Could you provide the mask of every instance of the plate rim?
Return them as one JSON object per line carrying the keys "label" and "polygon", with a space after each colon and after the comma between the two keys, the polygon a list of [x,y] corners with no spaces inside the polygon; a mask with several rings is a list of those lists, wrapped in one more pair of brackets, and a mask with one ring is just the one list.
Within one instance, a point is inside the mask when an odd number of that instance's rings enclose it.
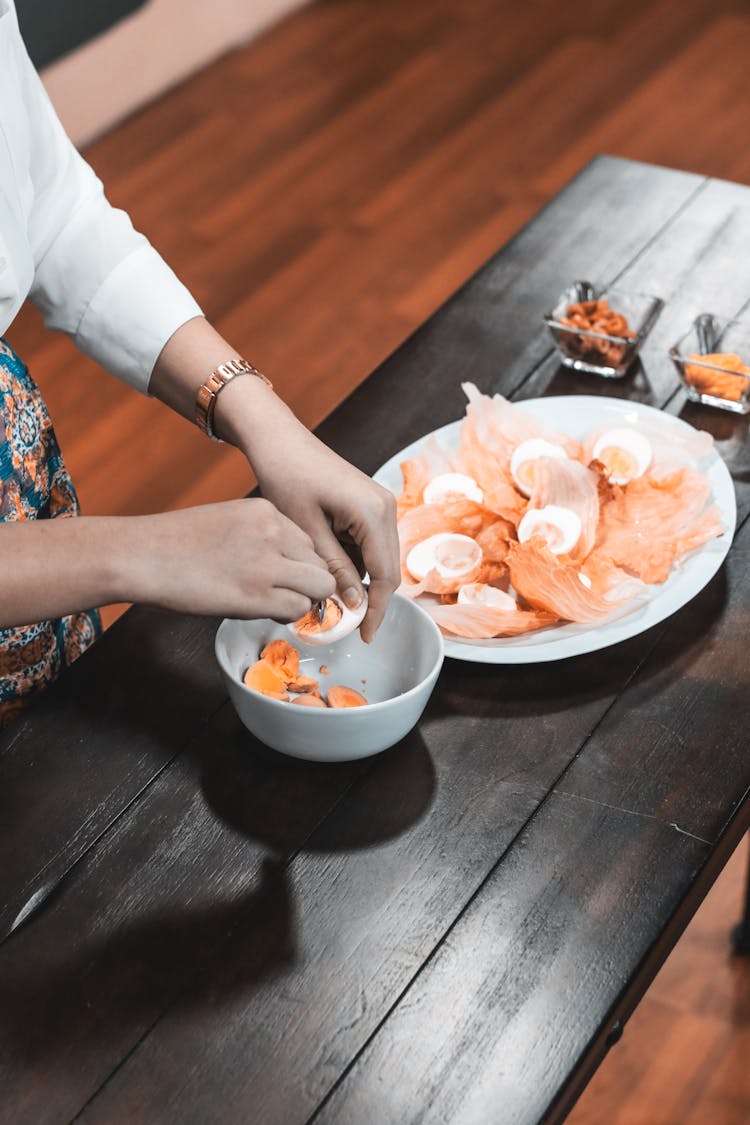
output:
{"label": "plate rim", "polygon": [[[627,640],[651,628],[675,613],[700,593],[720,569],[731,547],[736,527],[736,499],[734,485],[728,467],[714,445],[704,472],[711,484],[713,502],[717,504],[726,527],[724,535],[713,540],[688,556],[682,575],[689,569],[687,589],[658,590],[641,608],[603,625],[595,625],[578,632],[525,645],[520,637],[477,644],[444,636],[446,657],[472,663],[514,665],[547,663],[595,652]],[[621,413],[633,411],[640,415],[655,417],[668,426],[687,427],[692,431],[697,429],[684,420],[649,404],[607,396],[573,395],[541,396],[512,402],[513,407],[533,414],[542,403],[546,409],[573,402],[586,410],[594,408]],[[422,435],[383,462],[373,475],[373,480],[394,492],[386,478],[395,470],[399,472],[400,462],[416,454],[426,440],[457,430],[463,420],[463,416]],[[542,630],[533,635],[539,638],[546,631]]]}

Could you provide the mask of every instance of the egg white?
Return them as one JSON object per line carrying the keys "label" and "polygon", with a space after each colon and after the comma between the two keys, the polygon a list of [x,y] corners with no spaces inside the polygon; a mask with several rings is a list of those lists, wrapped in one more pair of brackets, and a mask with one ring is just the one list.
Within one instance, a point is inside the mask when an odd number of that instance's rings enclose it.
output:
{"label": "egg white", "polygon": [[[482,559],[482,550],[471,537],[456,533],[437,533],[416,544],[409,552],[406,559],[406,566],[409,572],[416,581],[422,581],[430,571],[437,571],[440,576],[446,579],[452,579],[474,571]],[[453,566],[445,562],[445,556],[450,550],[466,555],[465,565]]]}
{"label": "egg white", "polygon": [[457,496],[462,496],[479,504],[483,502],[484,495],[474,478],[466,474],[454,472],[440,474],[433,478],[425,487],[423,493],[423,502],[428,503],[440,503]]}
{"label": "egg white", "polygon": [[549,457],[561,459],[569,459],[564,447],[540,438],[533,438],[520,443],[513,452],[510,462],[510,472],[516,486],[524,495],[529,496],[532,491],[519,475],[520,466],[543,457]]}
{"label": "egg white", "polygon": [[650,442],[644,435],[635,429],[624,427],[616,427],[606,431],[599,438],[593,447],[592,454],[593,459],[599,459],[602,452],[609,448],[621,449],[634,458],[636,465],[636,472],[627,476],[615,474],[609,476],[610,483],[623,485],[636,478],[642,476],[651,463],[653,456],[653,450]]}
{"label": "egg white", "polygon": [[556,505],[548,505],[541,508],[528,510],[520,521],[517,531],[519,541],[523,543],[534,536],[541,536],[553,554],[566,554],[574,548],[580,537],[582,529],[581,519],[573,510]]}
{"label": "egg white", "polygon": [[482,583],[465,584],[459,588],[457,599],[458,604],[472,606],[483,606],[511,611],[518,609],[516,600],[509,594],[495,587]]}
{"label": "egg white", "polygon": [[352,633],[359,627],[367,611],[368,601],[366,590],[362,602],[354,609],[349,609],[341,599],[336,594],[331,598],[339,607],[342,611],[342,617],[333,627],[322,632],[303,636],[297,631],[296,622],[288,624],[287,628],[291,632],[297,643],[310,647],[318,647],[335,643]]}

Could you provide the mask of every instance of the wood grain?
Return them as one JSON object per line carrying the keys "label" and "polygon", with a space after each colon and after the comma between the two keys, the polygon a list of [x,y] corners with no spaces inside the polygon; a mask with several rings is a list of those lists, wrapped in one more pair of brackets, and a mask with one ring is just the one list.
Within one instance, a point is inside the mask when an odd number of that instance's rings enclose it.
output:
{"label": "wood grain", "polygon": [[[316,423],[597,152],[606,151],[679,167],[699,175],[674,180],[664,218],[670,233],[669,269],[657,275],[665,295],[686,301],[663,316],[641,366],[624,389],[645,401],[669,401],[669,409],[712,429],[732,469],[745,513],[748,481],[747,424],[686,406],[661,351],[677,321],[708,296],[738,306],[746,296],[744,203],[730,185],[701,185],[701,175],[750,180],[745,136],[750,110],[746,73],[750,20],[742,3],[673,2],[522,6],[488,0],[418,0],[410,5],[341,0],[313,5],[130,120],[88,152],[115,202],[128,208],[234,342],[268,370],[304,419]],[[258,775],[244,774],[223,714],[219,760],[245,778],[234,795],[207,768],[216,821],[190,799],[196,783],[191,761],[211,761],[211,735],[201,733],[224,695],[210,673],[210,623],[178,624],[141,610],[119,626],[111,641],[138,653],[155,645],[143,666],[122,671],[114,648],[94,675],[83,662],[16,738],[0,747],[4,919],[11,918],[40,877],[72,871],[63,894],[32,932],[44,971],[35,984],[13,958],[7,963],[13,1028],[20,1034],[1,1080],[18,1084],[16,1106],[53,1120],[96,1089],[105,1070],[169,1003],[187,1018],[218,1007],[208,1054],[228,1046],[227,1073],[245,1064],[242,1018],[266,970],[294,973],[299,922],[294,850],[305,837],[286,817],[257,850],[243,809]],[[541,299],[594,262],[603,281],[623,270],[623,239],[639,251],[624,275],[635,286],[653,281],[648,231],[636,226],[579,248],[573,238],[556,257],[552,235],[524,232],[480,300],[451,306],[380,374],[393,401],[401,402],[405,379],[417,378],[425,393],[373,434],[377,396],[369,387],[321,432],[370,470],[422,429],[456,416],[459,394],[430,396],[456,337],[470,358],[453,375],[530,394],[584,386],[561,376],[537,319]],[[247,467],[232,451],[216,449],[157,405],[105,378],[63,338],[43,334],[34,310],[26,310],[9,335],[44,389],[86,510],[131,513],[239,495],[252,483]],[[578,1112],[628,1125],[702,1121],[745,1122],[746,1109],[747,972],[733,962],[720,1025],[696,999],[677,1026],[663,1006],[691,993],[675,976],[648,1018],[648,997]],[[129,878],[122,836],[106,831],[143,789],[177,832],[173,851],[155,851],[148,814],[137,821],[149,876],[140,891]],[[681,964],[690,982],[723,971],[721,940],[738,909],[743,873],[736,863],[733,887],[708,925],[711,947]],[[350,974],[353,1029],[336,1036],[335,1006],[328,1004],[334,1061],[317,1069],[310,1105],[374,1015],[358,1011],[368,994]],[[105,911],[98,945],[80,936],[97,905],[96,878],[104,874],[124,890],[122,908]],[[105,1036],[106,1012],[95,1009],[100,991],[115,1011],[123,1002],[114,967],[119,955],[134,991],[115,1041]],[[291,808],[325,810],[338,792],[306,775]],[[232,1000],[211,990],[218,977],[238,988],[235,1047],[220,1023]],[[319,887],[341,876],[342,856],[305,860]],[[175,913],[160,912],[157,866],[166,857]],[[231,961],[215,979],[211,959],[239,923]],[[428,803],[434,780],[417,752],[413,784]],[[191,878],[210,886],[219,872],[207,909],[193,908]],[[623,203],[602,175],[596,197],[613,216]],[[262,875],[261,855],[271,846],[288,866]],[[188,937],[173,965],[159,953],[164,941]],[[165,693],[147,681],[153,661],[171,684]],[[457,680],[447,694],[458,715],[467,685]],[[191,865],[189,847],[210,843],[205,865]],[[90,1112],[104,1121],[116,1080]],[[506,303],[521,278],[537,296]],[[622,193],[641,203],[636,170]],[[380,841],[372,864],[350,870],[379,875]],[[59,1106],[44,1099],[48,1081],[61,1095]],[[256,938],[243,963],[246,927]],[[61,1034],[66,1003],[76,1018]],[[716,269],[731,256],[732,267],[715,282]],[[164,1085],[179,1088],[180,1074],[169,1071]],[[696,268],[700,240],[709,269]],[[407,950],[406,977],[420,946]],[[269,802],[274,813],[287,807],[278,795]],[[172,1043],[169,1018],[159,1042]],[[184,753],[193,733],[200,749]]]}
{"label": "wood grain", "polygon": [[[436,1102],[447,1120],[460,1102],[478,1115],[497,1099],[496,1068],[477,1078],[514,1012],[530,1036],[542,1007],[559,1014],[541,1024],[551,1036],[570,1000],[565,981],[584,980],[586,990],[543,1078],[528,1059],[503,1095],[519,1121],[550,1099],[569,1073],[603,1052],[610,1009],[639,959],[648,969],[622,1000],[622,1019],[671,943],[655,941],[673,910],[678,934],[701,894],[688,889],[716,840],[730,839],[716,819],[748,785],[738,698],[747,673],[746,660],[730,643],[748,586],[741,548],[731,586],[736,605],[730,614],[720,576],[685,614],[607,653],[578,658],[554,669],[448,667],[418,733],[388,756],[340,770],[299,769],[250,745],[228,707],[209,720],[185,752],[174,756],[109,833],[93,840],[59,896],[20,938],[9,941],[0,965],[0,990],[8,997],[5,1090],[15,1112],[46,1121],[50,1077],[58,1074],[56,1111],[94,1121],[147,1118],[157,1104],[183,1120],[305,1121],[318,1110],[346,1121],[419,1119],[419,1106]],[[598,260],[612,279],[644,265],[660,284],[692,268],[706,240],[674,237],[683,223],[715,234],[728,201],[744,200],[741,189],[601,157],[324,423],[321,431],[333,446],[370,470],[396,445],[458,412],[451,396],[456,374],[470,368],[485,388],[525,394],[548,360],[550,343],[526,311],[562,285],[565,266]],[[448,1019],[438,1038],[420,1031],[425,1069],[394,1083],[392,1103],[383,1097],[378,1051],[406,1066],[397,1044],[416,1037],[408,1021],[441,1023],[428,1006],[410,1002],[463,933],[471,951],[461,1019]],[[506,993],[486,988],[493,950],[496,884],[508,918],[549,913],[555,925],[525,923],[511,939]],[[714,653],[727,651],[732,675],[722,678],[721,720],[709,731],[717,680],[701,679]],[[606,912],[593,931],[573,892],[586,881]],[[616,233],[604,241],[589,211],[606,183],[612,189],[601,205]],[[416,386],[423,375],[435,389],[427,401],[412,389],[393,418],[391,387]],[[204,633],[180,655],[191,678],[205,666]],[[103,706],[114,720],[126,700],[102,684]],[[467,1052],[461,1030],[477,1025],[488,1047]],[[566,968],[558,994],[540,966]],[[127,648],[129,623],[149,620],[139,609],[117,627]],[[721,260],[707,255],[703,282],[720,274]],[[637,905],[644,921],[614,940]],[[261,866],[269,851],[277,857],[270,887]],[[561,854],[578,879],[560,885]],[[655,380],[662,402],[674,393],[674,382]],[[472,918],[477,918],[484,951],[477,959]],[[53,717],[62,683],[44,701]],[[694,785],[680,781],[689,756]],[[446,1072],[440,1042],[457,1065]],[[86,685],[83,660],[70,673]]]}

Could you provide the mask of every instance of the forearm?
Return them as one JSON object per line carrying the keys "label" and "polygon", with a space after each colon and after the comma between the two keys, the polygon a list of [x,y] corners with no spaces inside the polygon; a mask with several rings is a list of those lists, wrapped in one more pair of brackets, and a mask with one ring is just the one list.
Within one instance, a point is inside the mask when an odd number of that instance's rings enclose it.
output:
{"label": "forearm", "polygon": [[132,549],[128,544],[127,525],[135,521],[120,518],[82,517],[0,523],[0,556],[3,578],[0,594],[0,627],[18,626],[61,617],[71,613],[121,600],[128,600],[125,562]]}
{"label": "forearm", "polygon": [[[204,317],[189,320],[177,330],[164,347],[153,370],[149,386],[149,392],[192,423],[195,419],[195,406],[198,388],[218,366],[232,359],[243,358]],[[266,448],[283,439],[283,432],[294,430],[295,436],[299,437],[304,429],[281,399],[262,380],[242,375],[223,388],[217,400],[214,417],[214,429],[222,439],[238,447],[252,460],[254,446],[259,442]]]}

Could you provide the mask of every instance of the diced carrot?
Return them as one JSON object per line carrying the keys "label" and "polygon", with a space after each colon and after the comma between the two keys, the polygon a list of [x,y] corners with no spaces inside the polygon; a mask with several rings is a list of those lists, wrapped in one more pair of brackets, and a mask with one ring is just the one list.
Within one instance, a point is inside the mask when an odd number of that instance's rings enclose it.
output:
{"label": "diced carrot", "polygon": [[292,705],[315,708],[327,708],[327,706],[320,696],[309,694],[302,694],[304,695],[299,695],[291,701]]}
{"label": "diced carrot", "polygon": [[357,707],[367,705],[367,701],[364,696],[355,690],[346,686],[338,685],[330,688],[327,693],[328,705],[333,708],[346,708]]}
{"label": "diced carrot", "polygon": [[260,693],[279,700],[287,700],[285,681],[272,666],[261,659],[248,668],[243,678],[244,684],[249,688]]}
{"label": "diced carrot", "polygon": [[261,659],[272,667],[288,682],[295,680],[299,672],[299,654],[292,644],[282,639],[277,639],[267,644],[260,654]]}
{"label": "diced carrot", "polygon": [[326,676],[329,674],[329,670],[327,666],[324,664],[320,666],[320,674]]}

